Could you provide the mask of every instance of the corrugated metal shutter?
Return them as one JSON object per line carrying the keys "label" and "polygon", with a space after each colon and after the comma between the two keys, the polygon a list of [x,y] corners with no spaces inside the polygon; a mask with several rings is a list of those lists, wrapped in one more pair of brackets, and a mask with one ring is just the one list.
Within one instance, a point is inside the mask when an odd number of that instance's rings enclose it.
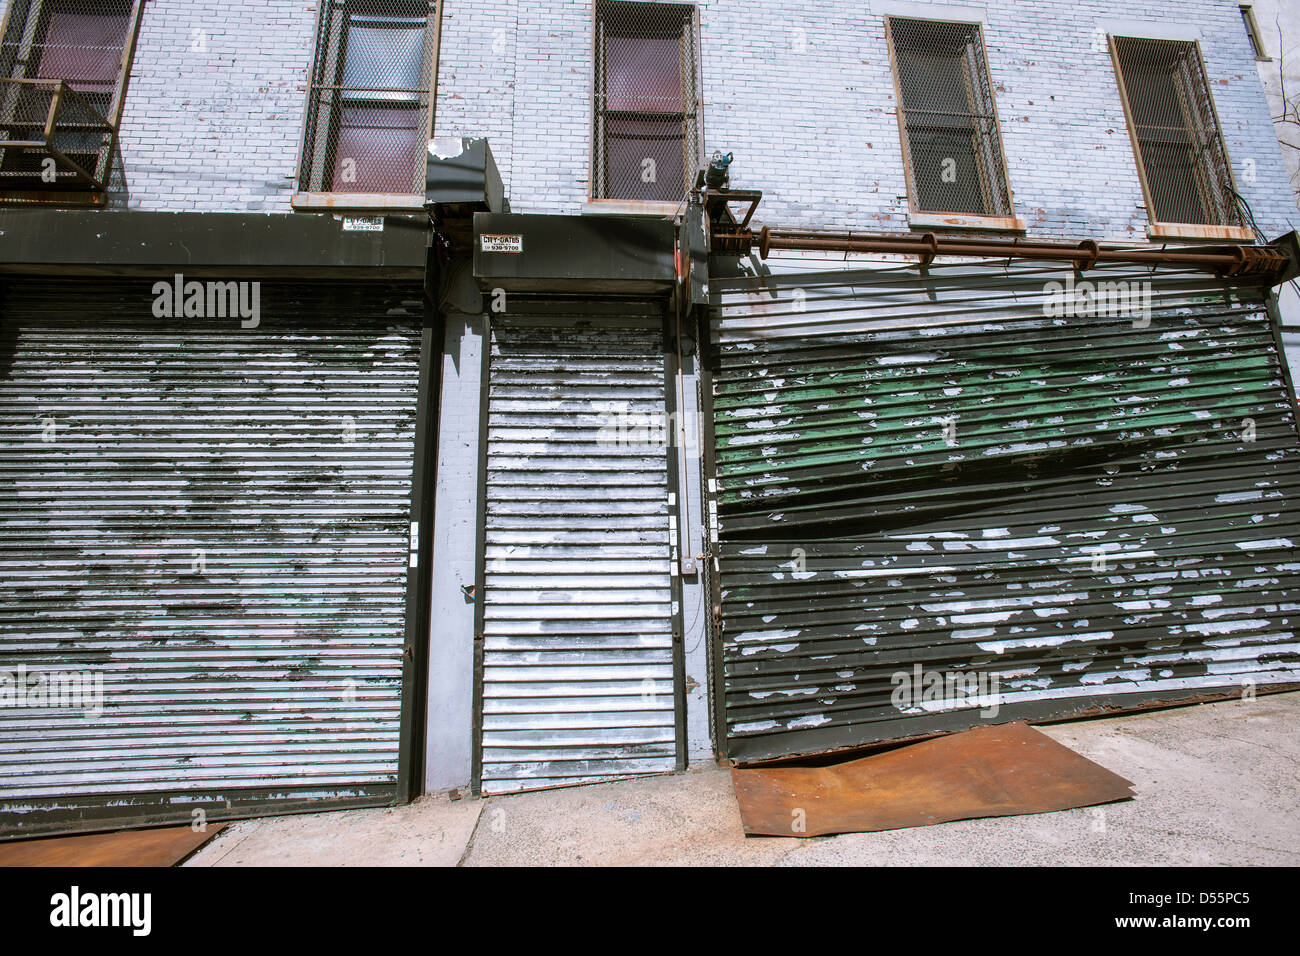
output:
{"label": "corrugated metal shutter", "polygon": [[678,752],[678,690],[674,680],[676,587],[668,449],[661,442],[666,397],[661,305],[622,302],[618,316],[567,315],[493,316],[489,368],[482,673],[481,790],[492,794],[675,770]]}
{"label": "corrugated metal shutter", "polygon": [[[714,277],[714,416],[726,733],[732,758],[756,760],[972,725],[996,702],[996,720],[1074,713],[1101,702],[1122,703],[1300,679],[1296,555],[1300,445],[1273,333],[1259,289],[1233,287],[1204,274],[1111,267],[1087,272],[1088,282],[1136,283],[1137,302],[1094,298],[1059,316],[1075,278],[1064,270],[1032,263],[934,267],[927,278],[910,268],[792,259],[767,264],[775,274]],[[919,688],[933,673],[957,683]]]}
{"label": "corrugated metal shutter", "polygon": [[90,819],[183,818],[195,807],[230,816],[242,807],[392,802],[396,790],[421,300],[420,287],[260,284],[260,325],[245,330],[237,318],[153,318],[152,279],[4,282],[0,341],[0,671],[84,672],[102,681],[103,714],[72,708],[0,708],[0,797],[7,829],[83,828]]}

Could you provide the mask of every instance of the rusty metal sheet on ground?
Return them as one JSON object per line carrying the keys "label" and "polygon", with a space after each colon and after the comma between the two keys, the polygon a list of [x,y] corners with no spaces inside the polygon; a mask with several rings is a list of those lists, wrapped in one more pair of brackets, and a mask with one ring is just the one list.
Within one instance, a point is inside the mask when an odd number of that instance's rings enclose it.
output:
{"label": "rusty metal sheet on ground", "polygon": [[1133,784],[1021,722],[977,728],[831,766],[732,769],[732,778],[746,835],[809,836],[897,829],[974,818],[1040,813],[1107,803],[1132,798]]}
{"label": "rusty metal sheet on ground", "polygon": [[178,864],[223,830],[226,824],[210,824],[202,831],[195,831],[189,826],[127,830],[104,833],[38,838],[0,843],[0,867],[170,867]]}

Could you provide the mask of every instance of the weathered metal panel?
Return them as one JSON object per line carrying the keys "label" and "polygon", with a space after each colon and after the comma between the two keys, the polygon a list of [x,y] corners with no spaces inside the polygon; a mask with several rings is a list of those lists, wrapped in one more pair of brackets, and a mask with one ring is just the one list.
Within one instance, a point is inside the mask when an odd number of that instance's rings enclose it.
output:
{"label": "weathered metal panel", "polygon": [[0,793],[6,828],[30,828],[48,811],[75,822],[79,806],[114,815],[116,805],[153,817],[188,798],[234,802],[255,791],[260,805],[321,800],[392,800],[397,769],[414,426],[422,304],[420,287],[261,284],[259,324],[243,329],[240,318],[156,318],[151,280],[6,281],[0,313],[0,671],[84,673],[102,682],[102,713],[83,707],[0,707]]}
{"label": "weathered metal panel", "polygon": [[[741,760],[842,747],[981,721],[979,710],[1069,712],[1096,698],[1142,698],[1300,680],[1295,543],[1299,534],[1296,419],[1259,289],[1229,285],[1206,274],[1112,266],[1089,271],[1084,278],[1135,291],[1131,312],[1069,302],[1073,273],[1035,263],[916,268],[793,258],[767,264],[776,274],[713,276],[714,410],[724,686],[730,755]],[[922,674],[974,677],[998,692],[993,702],[950,691],[927,699],[896,696]]]}
{"label": "weathered metal panel", "polygon": [[540,294],[582,294],[655,295],[671,291],[677,282],[675,257],[676,229],[671,219],[612,215],[581,216],[476,212],[474,216],[474,275],[482,290],[502,289]]}
{"label": "weathered metal panel", "polygon": [[849,761],[820,766],[732,768],[732,782],[746,835],[811,836],[926,826],[955,820],[1050,812],[1132,799],[1135,785],[1024,723],[981,727]]}
{"label": "weathered metal panel", "polygon": [[482,686],[481,790],[491,794],[674,770],[676,764],[673,609],[673,526],[664,435],[665,386],[662,305],[631,302],[618,305],[618,315],[493,315],[489,373]]}
{"label": "weathered metal panel", "polygon": [[332,216],[296,216],[259,213],[222,213],[11,208],[0,208],[0,273],[71,275],[133,275],[167,278],[177,271],[192,275],[282,278],[314,276],[334,280],[349,276],[367,282],[379,279],[405,282],[423,280],[428,252],[428,223],[396,215],[382,217],[382,229],[358,231]]}

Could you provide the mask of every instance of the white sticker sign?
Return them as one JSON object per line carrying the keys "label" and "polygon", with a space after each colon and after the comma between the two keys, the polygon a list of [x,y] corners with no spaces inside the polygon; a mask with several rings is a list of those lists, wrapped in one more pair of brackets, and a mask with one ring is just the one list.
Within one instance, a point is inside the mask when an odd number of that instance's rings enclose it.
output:
{"label": "white sticker sign", "polygon": [[342,227],[343,231],[363,231],[382,232],[384,228],[384,221],[382,217],[344,217]]}
{"label": "white sticker sign", "polygon": [[481,248],[483,252],[506,253],[522,253],[522,234],[481,234]]}

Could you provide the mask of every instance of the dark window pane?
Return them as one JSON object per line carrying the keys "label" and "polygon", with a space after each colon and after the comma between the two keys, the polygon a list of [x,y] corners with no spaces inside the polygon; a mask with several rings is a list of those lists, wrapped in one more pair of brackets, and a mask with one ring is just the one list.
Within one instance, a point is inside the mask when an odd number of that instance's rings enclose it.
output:
{"label": "dark window pane", "polygon": [[614,111],[653,111],[682,113],[680,36],[608,36],[607,41],[607,109]]}
{"label": "dark window pane", "polygon": [[660,120],[620,118],[606,119],[606,167],[608,171],[610,190],[606,198],[645,201],[679,202],[685,194],[685,177],[683,161],[683,123],[680,117]]}
{"label": "dark window pane", "polygon": [[38,60],[34,76],[45,79],[67,79],[74,89],[111,95],[119,74],[129,16],[129,5],[125,3],[74,3],[63,0],[46,8],[43,37],[38,47]]}
{"label": "dark window pane", "polygon": [[425,52],[431,4],[426,0],[330,0],[317,37],[299,188],[309,192],[416,194],[422,185],[428,133],[429,78],[425,73]]}
{"label": "dark window pane", "polygon": [[908,48],[899,50],[898,73],[903,102],[907,109],[949,114],[969,114],[974,111],[969,97],[965,60],[956,50],[944,55]]}
{"label": "dark window pane", "polygon": [[986,206],[981,187],[981,179],[973,130],[968,126],[964,129],[944,126],[924,127],[908,125],[908,134],[919,209],[980,215],[985,214]]}
{"label": "dark window pane", "polygon": [[1153,216],[1157,222],[1226,225],[1240,225],[1228,162],[1222,146],[1206,79],[1193,42],[1115,37],[1115,46],[1127,101],[1129,117],[1138,146],[1138,158],[1143,167]]}
{"label": "dark window pane", "polygon": [[597,1],[596,10],[598,19],[594,87],[593,198],[678,203],[686,193],[686,177],[692,173],[698,146],[696,137],[693,29],[694,7],[684,4]]}
{"label": "dark window pane", "polygon": [[419,108],[368,106],[364,107],[344,107],[340,112],[332,189],[337,192],[410,193],[414,191],[417,163],[426,151],[426,138],[420,134],[424,111]]}
{"label": "dark window pane", "polygon": [[918,211],[993,216],[1012,216],[1010,194],[1005,181],[1000,138],[979,28],[976,24],[893,18],[889,19],[915,207]]}
{"label": "dark window pane", "polygon": [[1188,185],[1195,183],[1197,174],[1194,154],[1188,142],[1154,142],[1149,140],[1140,143],[1141,156],[1146,169],[1154,207],[1163,222],[1211,224],[1212,220],[1208,217],[1198,189]]}

